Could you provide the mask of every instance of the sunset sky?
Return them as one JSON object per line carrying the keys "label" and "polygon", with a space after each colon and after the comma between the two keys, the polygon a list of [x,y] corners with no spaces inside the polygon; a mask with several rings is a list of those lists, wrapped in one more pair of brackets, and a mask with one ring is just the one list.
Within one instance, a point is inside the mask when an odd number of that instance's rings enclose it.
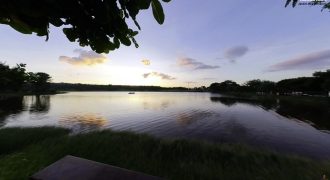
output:
{"label": "sunset sky", "polygon": [[[21,34],[4,25],[0,25],[0,61],[12,65],[19,63],[27,63],[27,71],[38,72],[45,72],[51,75],[53,82],[104,84],[180,86],[208,86],[213,82],[220,82],[226,80],[233,80],[240,83],[253,79],[262,79],[276,81],[286,78],[302,76],[311,76],[314,71],[330,69],[330,39],[328,35],[330,31],[330,12],[326,11],[321,12],[321,6],[301,6],[284,8],[285,0],[255,0],[251,1],[243,0],[173,0],[169,3],[163,3],[166,17],[163,25],[157,24],[152,15],[151,9],[143,11],[137,16],[142,29],[136,38],[140,46],[139,48],[123,46],[118,50],[105,54],[97,54],[91,51],[89,47],[82,48],[76,43],[70,43],[60,29],[52,27],[50,31],[50,39],[46,42],[44,37]],[[133,29],[137,29],[133,24]]]}

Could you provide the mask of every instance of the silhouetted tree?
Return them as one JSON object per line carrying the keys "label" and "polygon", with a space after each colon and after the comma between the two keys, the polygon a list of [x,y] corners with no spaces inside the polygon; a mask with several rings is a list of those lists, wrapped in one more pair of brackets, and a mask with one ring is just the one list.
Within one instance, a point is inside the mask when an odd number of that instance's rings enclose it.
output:
{"label": "silhouetted tree", "polygon": [[244,85],[248,91],[257,92],[267,92],[265,93],[275,92],[276,90],[276,83],[271,81],[262,81],[259,79],[255,79],[257,80],[251,80],[246,82]]}
{"label": "silhouetted tree", "polygon": [[312,77],[302,77],[287,79],[282,80],[276,83],[271,81],[257,79],[248,81],[241,86],[236,83],[232,81],[225,81],[221,83],[213,83],[208,87],[209,91],[214,92],[263,92],[268,93],[275,92],[279,92],[283,94],[287,93],[298,92],[308,94],[323,95],[327,94],[330,90],[330,69],[323,72],[315,72]]}
{"label": "silhouetted tree", "polygon": [[240,89],[240,85],[235,82],[230,80],[226,80],[226,81],[219,83],[212,83],[209,87],[210,91],[213,92],[235,92],[239,90]]}
{"label": "silhouetted tree", "polygon": [[15,92],[24,90],[26,91],[41,92],[45,92],[49,90],[51,77],[47,73],[39,72],[38,73],[26,72],[26,68],[25,70],[26,65],[24,64],[18,64],[12,68],[7,65],[3,63],[0,63],[0,91],[3,92],[10,92],[14,91]]}
{"label": "silhouetted tree", "polygon": [[0,90],[5,91],[3,90],[12,91],[16,91],[20,90],[25,82],[26,78],[26,73],[25,64],[17,64],[15,67],[11,68],[7,65],[3,63],[0,63]]}
{"label": "silhouetted tree", "polygon": [[15,90],[20,90],[24,84],[26,80],[26,68],[25,70],[26,64],[18,64],[13,68],[11,70],[11,75],[10,75],[12,79],[11,84],[12,89]]}
{"label": "silhouetted tree", "polygon": [[282,80],[277,83],[278,90],[283,93],[290,92],[318,92],[322,91],[320,79],[313,77],[298,77],[300,78],[295,78]]}
{"label": "silhouetted tree", "polygon": [[319,71],[314,73],[313,76],[321,80],[322,82],[321,86],[322,90],[326,91],[330,91],[330,69],[326,70],[325,72]]}
{"label": "silhouetted tree", "polygon": [[50,86],[50,82],[51,78],[49,74],[41,72],[35,73],[29,72],[28,75],[28,82],[32,85],[33,91],[38,93],[41,92],[47,92],[49,90]]}
{"label": "silhouetted tree", "polygon": [[[138,47],[134,37],[139,33],[128,27],[126,20],[131,18],[139,30],[140,28],[136,17],[140,10],[148,9],[151,6],[155,18],[160,25],[164,22],[164,15],[162,6],[159,0],[2,0],[0,3],[0,24],[6,24],[18,31],[25,34],[30,34],[35,33],[39,36],[45,36],[48,41],[49,31],[49,26],[52,25],[59,27],[63,26],[63,31],[67,38],[72,42],[78,41],[80,46],[89,46],[95,51],[99,53],[107,53],[120,47],[120,43],[130,47],[132,42]],[[171,0],[161,0],[168,3]]]}
{"label": "silhouetted tree", "polygon": [[318,71],[314,73],[313,74],[314,77],[325,78],[330,78],[330,69],[326,70],[325,72],[319,71]]}
{"label": "silhouetted tree", "polygon": [[322,85],[322,88],[326,91],[330,91],[330,79],[327,79],[327,81],[326,79]]}
{"label": "silhouetted tree", "polygon": [[8,77],[10,70],[9,66],[4,64],[5,63],[0,63],[0,90],[3,91],[7,88],[10,81],[9,76]]}

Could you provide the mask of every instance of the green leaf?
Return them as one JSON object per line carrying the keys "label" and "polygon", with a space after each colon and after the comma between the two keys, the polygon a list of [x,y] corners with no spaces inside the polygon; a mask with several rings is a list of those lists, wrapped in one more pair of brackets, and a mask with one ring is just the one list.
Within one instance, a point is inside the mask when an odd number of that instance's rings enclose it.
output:
{"label": "green leaf", "polygon": [[157,0],[152,0],[152,7],[153,15],[156,20],[159,24],[163,24],[164,22],[165,17],[164,14],[163,9],[159,1]]}
{"label": "green leaf", "polygon": [[58,27],[62,26],[64,24],[62,20],[59,18],[53,18],[49,20],[50,23],[55,26]]}
{"label": "green leaf", "polygon": [[150,6],[151,0],[139,0],[138,4],[139,2],[139,7],[142,9],[148,9]]}
{"label": "green leaf", "polygon": [[292,0],[287,0],[285,6],[286,7],[290,4]]}
{"label": "green leaf", "polygon": [[120,42],[118,38],[116,36],[114,39],[114,44],[116,48],[119,48],[120,46]]}
{"label": "green leaf", "polygon": [[285,6],[286,8],[292,1],[292,7],[295,7],[298,2],[298,0],[287,0]]}
{"label": "green leaf", "polygon": [[100,0],[95,1],[81,0],[76,1],[54,0],[46,0],[42,1],[34,0],[29,1],[13,0],[5,0],[5,3],[0,3],[0,24],[6,24],[18,31],[25,34],[30,34],[35,33],[39,36],[47,36],[46,40],[48,39],[49,31],[49,25],[51,24],[57,27],[62,27],[64,33],[69,41],[79,43],[80,46],[90,46],[94,51],[107,53],[120,47],[121,44],[128,46],[134,44],[136,48],[138,45],[134,38],[138,33],[138,31],[133,31],[127,22],[128,18],[133,20],[139,31],[141,28],[137,21],[137,16],[142,9],[147,9],[151,8],[155,19],[159,24],[163,24],[165,19],[162,3],[170,2],[170,0]]}
{"label": "green leaf", "polygon": [[0,24],[6,24],[10,23],[10,20],[7,18],[0,17]]}
{"label": "green leaf", "polygon": [[132,31],[131,36],[136,36],[138,33],[138,31]]}
{"label": "green leaf", "polygon": [[10,22],[9,25],[17,31],[22,33],[25,34],[32,34],[32,31],[29,27],[22,23],[14,22]]}
{"label": "green leaf", "polygon": [[70,42],[75,42],[76,38],[77,38],[75,33],[73,29],[71,28],[63,28],[63,33],[66,35]]}
{"label": "green leaf", "polygon": [[8,23],[11,27],[20,32],[24,34],[32,34],[33,30],[33,27],[30,26],[19,17],[17,16],[12,16],[9,23]]}
{"label": "green leaf", "polygon": [[121,43],[127,46],[130,46],[131,44],[131,42],[129,38],[124,36],[120,36],[119,40],[120,40]]}
{"label": "green leaf", "polygon": [[293,0],[293,7],[295,7],[298,2],[298,0]]}

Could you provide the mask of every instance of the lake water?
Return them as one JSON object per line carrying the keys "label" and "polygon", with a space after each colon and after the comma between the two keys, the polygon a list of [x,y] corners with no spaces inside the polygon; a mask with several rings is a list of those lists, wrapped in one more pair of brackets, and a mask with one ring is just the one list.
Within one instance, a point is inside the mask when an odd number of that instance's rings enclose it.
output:
{"label": "lake water", "polygon": [[9,127],[54,126],[52,125],[70,128],[75,133],[106,129],[132,131],[150,134],[158,137],[175,138],[184,138],[201,140],[212,142],[240,143],[287,153],[291,153],[321,159],[330,159],[330,109],[328,102],[322,103],[302,103],[283,99],[273,99],[265,101],[251,101],[226,98],[216,94],[204,93],[160,92],[137,92],[131,95],[126,92],[70,92],[70,93],[47,96],[28,96],[12,98],[0,101],[0,126]]}

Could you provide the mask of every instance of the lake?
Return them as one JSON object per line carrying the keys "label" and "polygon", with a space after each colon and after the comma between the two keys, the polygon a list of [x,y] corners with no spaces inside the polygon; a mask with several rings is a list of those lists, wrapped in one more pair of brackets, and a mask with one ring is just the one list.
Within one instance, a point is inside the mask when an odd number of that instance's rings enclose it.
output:
{"label": "lake", "polygon": [[110,129],[118,131],[131,131],[150,134],[157,137],[191,139],[217,143],[221,142],[247,144],[255,147],[269,149],[275,151],[321,159],[330,159],[330,109],[329,100],[312,100],[300,101],[295,98],[275,98],[256,100],[252,100],[229,98],[217,94],[185,92],[136,92],[136,94],[128,94],[128,92],[68,92],[70,93],[47,96],[31,96],[17,97],[0,100],[0,127],[15,127],[58,126],[72,129],[72,133],[78,133],[106,129]]}

